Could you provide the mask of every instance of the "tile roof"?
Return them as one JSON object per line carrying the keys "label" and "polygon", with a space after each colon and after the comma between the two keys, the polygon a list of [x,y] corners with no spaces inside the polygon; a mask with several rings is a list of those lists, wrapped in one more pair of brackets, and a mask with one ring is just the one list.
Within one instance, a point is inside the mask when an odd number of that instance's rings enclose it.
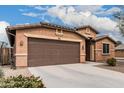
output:
{"label": "tile roof", "polygon": [[99,32],[95,29],[92,27],[88,25],[84,25],[86,26],[75,27],[76,30],[85,29],[86,28],[90,28],[97,34],[99,34]]}
{"label": "tile roof", "polygon": [[117,42],[107,35],[103,35],[101,36],[97,36],[95,40],[97,41],[105,38],[108,38],[115,43],[117,43]]}
{"label": "tile roof", "polygon": [[117,50],[124,50],[124,44],[121,44],[119,45],[114,49]]}
{"label": "tile roof", "polygon": [[85,36],[80,34],[75,31],[76,29],[75,28],[71,28],[66,26],[63,26],[55,24],[48,23],[44,22],[39,22],[41,23],[29,24],[25,24],[13,26],[9,26],[5,29],[8,31],[12,31],[13,29],[13,31],[23,29],[34,28],[41,27],[45,27],[53,29],[62,29],[63,30],[72,32],[77,34],[78,35],[79,35],[84,38],[87,39],[87,37],[85,37]]}
{"label": "tile roof", "polygon": [[13,26],[9,26],[5,29],[10,30],[14,30],[25,29],[30,28],[43,27],[41,26],[51,28],[56,29],[54,28],[59,29],[61,29],[71,31],[75,31],[73,30],[75,29],[64,26],[53,24],[48,23],[44,22],[39,22],[41,23],[29,24],[25,24]]}
{"label": "tile roof", "polygon": [[102,36],[98,36],[97,35],[96,40],[98,40],[109,36],[107,35],[100,35]]}
{"label": "tile roof", "polygon": [[90,26],[74,27],[69,27],[56,24],[44,22],[39,22],[41,23],[29,24],[24,24],[13,26],[9,26],[5,29],[10,30],[15,30],[24,29],[31,28],[42,27],[43,26],[44,27],[56,29],[60,29],[70,31],[74,31],[88,27],[92,29],[94,32],[98,34],[98,31],[97,31],[93,28]]}

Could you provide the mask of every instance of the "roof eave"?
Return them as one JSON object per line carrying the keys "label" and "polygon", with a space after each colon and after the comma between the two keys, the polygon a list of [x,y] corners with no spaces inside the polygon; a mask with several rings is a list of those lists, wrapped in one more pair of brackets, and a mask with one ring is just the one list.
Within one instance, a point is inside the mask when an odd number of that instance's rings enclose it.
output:
{"label": "roof eave", "polygon": [[75,31],[73,32],[80,36],[88,40],[88,38],[81,34]]}
{"label": "roof eave", "polygon": [[117,51],[124,51],[124,49],[114,49]]}
{"label": "roof eave", "polygon": [[10,30],[19,30],[32,28],[43,27],[45,27],[55,29],[60,29],[70,31],[74,31],[74,29],[71,29],[71,28],[58,25],[51,24],[45,23],[39,22],[41,23],[35,24],[30,24],[22,25],[12,26],[8,26],[7,29]]}
{"label": "roof eave", "polygon": [[116,44],[117,44],[117,42],[111,38],[107,36],[108,37],[103,37],[95,40],[98,41],[105,38],[109,38],[110,40]]}
{"label": "roof eave", "polygon": [[75,29],[77,30],[84,29],[89,27],[90,28],[97,34],[99,34],[99,32],[97,30],[90,26],[82,26],[84,27],[79,27]]}

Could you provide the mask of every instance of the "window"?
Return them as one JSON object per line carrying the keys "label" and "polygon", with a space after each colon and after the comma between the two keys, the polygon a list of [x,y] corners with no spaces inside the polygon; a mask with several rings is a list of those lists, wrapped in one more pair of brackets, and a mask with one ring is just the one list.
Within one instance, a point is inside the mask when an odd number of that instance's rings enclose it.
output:
{"label": "window", "polygon": [[109,54],[109,44],[105,44],[104,42],[103,47],[103,54]]}

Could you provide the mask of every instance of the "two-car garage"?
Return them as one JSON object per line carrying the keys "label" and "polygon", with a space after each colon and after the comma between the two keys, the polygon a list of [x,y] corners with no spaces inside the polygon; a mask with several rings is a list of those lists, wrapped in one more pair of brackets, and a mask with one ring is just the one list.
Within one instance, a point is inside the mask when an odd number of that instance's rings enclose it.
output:
{"label": "two-car garage", "polygon": [[15,66],[18,67],[27,67],[46,66],[53,65],[66,64],[81,63],[85,62],[85,42],[87,38],[84,36],[80,34],[74,29],[57,25],[46,23],[39,23],[35,24],[30,24],[26,25],[14,26],[7,27],[7,31],[9,40],[10,40],[10,44],[13,48],[13,52],[14,51],[12,56],[14,56],[13,61]]}
{"label": "two-car garage", "polygon": [[28,38],[28,65],[29,67],[38,66],[43,66],[52,65],[63,64],[78,63],[80,62],[80,43],[78,42],[63,41],[59,40],[42,39],[40,39],[42,38]]}

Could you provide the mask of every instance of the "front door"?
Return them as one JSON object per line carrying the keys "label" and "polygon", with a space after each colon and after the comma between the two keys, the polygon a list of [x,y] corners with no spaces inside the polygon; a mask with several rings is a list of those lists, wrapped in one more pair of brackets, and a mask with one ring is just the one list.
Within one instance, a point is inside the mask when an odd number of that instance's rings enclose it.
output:
{"label": "front door", "polygon": [[90,61],[90,41],[88,40],[86,40],[86,61]]}
{"label": "front door", "polygon": [[86,61],[94,61],[94,43],[92,41],[88,40],[86,40]]}

